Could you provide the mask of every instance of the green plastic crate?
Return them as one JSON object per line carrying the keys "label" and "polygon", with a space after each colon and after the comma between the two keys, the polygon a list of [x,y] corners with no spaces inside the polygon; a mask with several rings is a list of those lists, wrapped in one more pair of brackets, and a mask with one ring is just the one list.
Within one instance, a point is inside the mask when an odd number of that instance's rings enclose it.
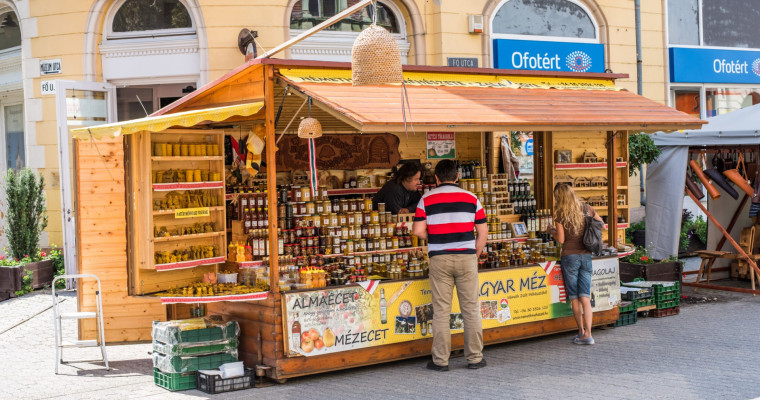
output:
{"label": "green plastic crate", "polygon": [[678,299],[669,300],[657,303],[657,310],[671,308],[675,307],[680,306],[680,298],[676,298]]}
{"label": "green plastic crate", "polygon": [[634,312],[620,313],[618,321],[613,324],[614,327],[618,327],[623,326],[635,324],[637,321],[637,311],[632,311]]}
{"label": "green plastic crate", "polygon": [[658,303],[665,301],[672,300],[680,298],[680,291],[670,291],[672,292],[668,292],[660,293],[655,295],[655,301]]}
{"label": "green plastic crate", "polygon": [[673,285],[666,286],[661,284],[653,284],[652,287],[655,297],[662,294],[673,292],[680,292],[680,283],[674,280]]}
{"label": "green plastic crate", "polygon": [[637,300],[635,301],[636,309],[653,305],[655,305],[655,299],[652,297],[649,298]]}
{"label": "green plastic crate", "polygon": [[196,388],[196,372],[186,373],[167,373],[161,372],[158,368],[154,368],[154,383],[158,386],[171,391],[176,391],[187,390]]}
{"label": "green plastic crate", "polygon": [[182,330],[177,326],[172,326],[171,321],[167,322],[155,321],[153,323],[152,336],[154,341],[169,344],[191,343],[217,341],[230,339],[238,336],[239,327],[236,321],[231,321],[207,328],[202,329]]}
{"label": "green plastic crate", "polygon": [[635,302],[628,301],[624,301],[620,303],[619,307],[619,311],[621,314],[630,312],[636,310],[636,307]]}
{"label": "green plastic crate", "polygon": [[202,345],[193,343],[187,344],[169,344],[153,341],[153,351],[157,353],[173,356],[192,356],[205,355],[223,352],[230,350],[236,349],[238,345],[238,340],[234,338]]}
{"label": "green plastic crate", "polygon": [[185,372],[194,372],[199,370],[216,369],[221,365],[226,363],[238,361],[237,356],[237,350],[231,350],[226,352],[208,355],[198,356],[172,356],[154,352],[152,357],[154,368],[158,368],[164,372],[176,373]]}

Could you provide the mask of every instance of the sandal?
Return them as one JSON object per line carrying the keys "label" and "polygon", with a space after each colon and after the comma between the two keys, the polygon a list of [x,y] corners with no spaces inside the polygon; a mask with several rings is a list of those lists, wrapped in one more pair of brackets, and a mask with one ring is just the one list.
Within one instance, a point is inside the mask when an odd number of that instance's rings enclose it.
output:
{"label": "sandal", "polygon": [[574,340],[574,344],[583,345],[594,345],[595,343],[593,337],[588,337],[590,338],[584,339],[577,338]]}

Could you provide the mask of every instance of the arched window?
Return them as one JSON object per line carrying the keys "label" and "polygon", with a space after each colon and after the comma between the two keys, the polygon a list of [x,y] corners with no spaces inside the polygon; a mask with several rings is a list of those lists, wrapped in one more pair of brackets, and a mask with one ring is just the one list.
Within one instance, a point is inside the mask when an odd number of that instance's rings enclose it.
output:
{"label": "arched window", "polygon": [[497,35],[524,36],[540,36],[560,38],[570,41],[587,41],[598,42],[598,29],[593,19],[585,8],[579,3],[569,0],[505,0],[494,16],[492,22],[492,33]]}
{"label": "arched window", "polygon": [[[351,48],[354,41],[360,32],[371,25],[375,10],[374,6],[368,6],[355,13],[326,29],[293,46],[290,50],[292,58],[325,61],[338,61],[347,62],[351,60]],[[347,8],[357,4],[360,0],[298,0],[294,2],[290,18],[290,38],[294,37],[306,30],[310,29]],[[407,39],[406,26],[401,10],[391,0],[377,1],[377,24],[389,30],[398,43],[401,54],[402,63],[406,63],[408,54],[411,46]]]}
{"label": "arched window", "polygon": [[[308,29],[328,19],[343,10],[356,4],[360,0],[300,0],[294,6],[291,15],[291,29]],[[374,7],[369,6],[364,8],[326,29],[334,31],[348,31],[359,32],[371,24],[374,11]],[[385,4],[378,2],[377,13],[377,24],[387,29],[392,33],[401,33],[398,19],[393,11]]]}
{"label": "arched window", "polygon": [[21,46],[21,34],[18,20],[14,12],[7,12],[0,15],[0,51],[1,51]]}
{"label": "arched window", "polygon": [[108,38],[110,39],[127,38],[147,36],[169,36],[195,33],[193,21],[185,4],[180,0],[123,0],[121,4],[113,8],[117,11],[111,15]]}

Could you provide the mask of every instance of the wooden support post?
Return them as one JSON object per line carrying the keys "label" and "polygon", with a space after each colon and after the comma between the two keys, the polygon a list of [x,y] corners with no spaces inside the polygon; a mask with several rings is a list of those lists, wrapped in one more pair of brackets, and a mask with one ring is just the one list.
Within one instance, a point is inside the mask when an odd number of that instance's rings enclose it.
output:
{"label": "wooden support post", "polygon": [[695,203],[705,214],[708,218],[722,233],[737,251],[748,263],[754,270],[754,272],[760,273],[760,269],[755,262],[741,247],[717,220],[696,197],[688,188],[684,188],[686,192],[689,196]]}
{"label": "wooden support post", "polygon": [[[726,229],[730,233],[733,229],[733,228],[739,217],[742,211],[749,199],[749,195],[745,194],[739,206]],[[724,236],[720,240],[715,249],[717,251],[721,251],[726,241],[726,237]]]}
{"label": "wooden support post", "polygon": [[267,169],[267,183],[268,213],[269,224],[268,229],[269,246],[270,290],[275,294],[279,293],[279,268],[277,226],[278,228],[277,203],[276,168],[276,150],[275,127],[274,123],[275,115],[274,88],[274,66],[266,64],[264,69],[265,107],[266,138],[265,142]]}
{"label": "wooden support post", "polygon": [[608,240],[608,245],[617,248],[617,188],[618,184],[616,158],[616,132],[612,131],[607,131],[607,164],[608,186],[608,209],[607,218]]}

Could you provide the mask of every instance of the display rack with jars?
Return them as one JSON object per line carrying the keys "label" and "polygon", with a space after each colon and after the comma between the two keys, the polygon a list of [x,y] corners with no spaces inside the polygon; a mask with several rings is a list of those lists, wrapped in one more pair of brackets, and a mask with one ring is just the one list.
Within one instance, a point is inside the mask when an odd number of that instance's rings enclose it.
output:
{"label": "display rack with jars", "polygon": [[225,236],[224,182],[222,178],[224,173],[223,148],[223,134],[215,131],[189,130],[181,133],[154,133],[150,134],[151,159],[152,215],[154,263],[150,267],[158,271],[189,268],[204,265],[216,265],[224,261]]}

